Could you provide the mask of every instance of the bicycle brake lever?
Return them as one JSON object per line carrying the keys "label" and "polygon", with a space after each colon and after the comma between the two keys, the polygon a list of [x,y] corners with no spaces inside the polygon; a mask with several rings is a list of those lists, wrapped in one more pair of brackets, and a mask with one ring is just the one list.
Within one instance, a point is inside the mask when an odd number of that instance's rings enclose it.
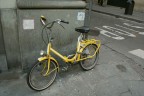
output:
{"label": "bicycle brake lever", "polygon": [[65,28],[63,25],[59,24],[64,30]]}

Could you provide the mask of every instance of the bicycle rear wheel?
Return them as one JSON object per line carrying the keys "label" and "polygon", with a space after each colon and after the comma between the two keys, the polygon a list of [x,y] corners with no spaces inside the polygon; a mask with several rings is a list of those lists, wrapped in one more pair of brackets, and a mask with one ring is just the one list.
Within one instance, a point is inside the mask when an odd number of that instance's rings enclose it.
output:
{"label": "bicycle rear wheel", "polygon": [[[80,65],[84,71],[85,69],[86,71],[91,69],[94,68],[97,63],[99,54],[99,49],[98,51],[94,57],[90,58],[80,61]],[[83,51],[81,55],[81,59],[83,58],[87,58],[86,57],[94,55],[94,54],[97,49],[97,45],[93,44],[89,44],[91,45],[86,46]]]}
{"label": "bicycle rear wheel", "polygon": [[57,71],[57,67],[54,61],[50,61],[50,69],[48,75],[45,76],[44,74],[46,73],[48,66],[48,60],[45,60],[41,61],[39,63],[39,61],[35,64],[34,65],[31,69],[27,76],[27,83],[30,88],[37,91],[41,91],[49,87],[54,81],[56,77]]}

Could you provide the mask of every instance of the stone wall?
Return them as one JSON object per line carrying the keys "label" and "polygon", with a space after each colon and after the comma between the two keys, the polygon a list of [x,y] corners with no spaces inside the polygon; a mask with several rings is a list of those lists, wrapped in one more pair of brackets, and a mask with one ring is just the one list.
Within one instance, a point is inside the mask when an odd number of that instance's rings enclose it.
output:
{"label": "stone wall", "polygon": [[16,0],[0,0],[0,8],[16,8]]}
{"label": "stone wall", "polygon": [[135,5],[134,10],[144,12],[144,0],[135,0]]}
{"label": "stone wall", "polygon": [[[61,5],[59,5],[61,9],[58,8],[54,10],[47,6],[50,6],[48,0],[47,1],[43,0],[39,0],[39,2],[34,0],[26,0],[22,3],[23,7],[17,6],[19,0],[0,0],[0,51],[0,72],[8,69],[15,68],[20,68],[27,69],[27,67],[31,66],[32,62],[36,60],[39,55],[39,51],[44,48],[46,48],[43,44],[41,37],[41,32],[42,26],[40,22],[40,15],[45,15],[48,19],[50,21],[60,18],[61,19],[65,19],[71,23],[68,25],[63,25],[67,27],[65,28],[67,29],[63,30],[58,26],[56,30],[61,32],[54,32],[55,41],[54,46],[55,48],[59,50],[59,52],[64,53],[63,55],[67,55],[69,51],[66,49],[74,49],[70,51],[74,51],[76,46],[73,44],[76,44],[77,37],[79,34],[75,32],[74,28],[77,27],[84,25],[84,20],[82,21],[77,20],[78,13],[81,12],[85,13],[85,6],[86,6],[85,2],[80,2],[84,0],[67,0],[68,2],[66,3],[64,2],[63,4],[59,3]],[[23,20],[28,20],[30,19],[34,20],[35,29],[31,30],[23,30]],[[58,1],[67,1],[65,0],[56,0]],[[75,3],[75,1],[77,1],[80,3]],[[69,4],[69,1],[74,1],[70,3]],[[43,2],[47,2],[46,4]],[[41,3],[42,5],[38,4]],[[60,15],[55,15],[58,14]]]}

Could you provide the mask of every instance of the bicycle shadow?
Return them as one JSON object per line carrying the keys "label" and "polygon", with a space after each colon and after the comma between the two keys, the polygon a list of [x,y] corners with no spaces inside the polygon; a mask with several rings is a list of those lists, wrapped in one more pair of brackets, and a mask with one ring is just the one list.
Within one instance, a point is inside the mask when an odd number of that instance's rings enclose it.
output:
{"label": "bicycle shadow", "polygon": [[80,67],[79,63],[75,63],[77,64],[68,64],[68,69],[66,70],[64,69],[63,71],[63,67],[65,66],[60,66],[60,70],[61,68],[60,72],[59,72],[57,77],[59,78],[57,79],[66,78],[69,76],[73,75],[77,75],[83,72],[82,68]]}

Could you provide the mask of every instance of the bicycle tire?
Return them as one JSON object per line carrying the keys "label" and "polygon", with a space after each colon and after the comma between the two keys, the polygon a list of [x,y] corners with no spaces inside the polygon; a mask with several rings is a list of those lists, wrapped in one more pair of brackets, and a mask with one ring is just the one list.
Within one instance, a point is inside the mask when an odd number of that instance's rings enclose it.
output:
{"label": "bicycle tire", "polygon": [[[41,74],[45,74],[47,68],[46,69],[47,61],[49,60],[44,60],[42,61],[38,62],[40,61],[38,61],[33,65],[29,72],[27,76],[27,83],[30,88],[36,91],[40,91],[44,90],[50,86],[51,86],[55,79],[57,74],[57,69],[54,68],[58,68],[57,67],[55,62],[51,60],[50,63],[50,72],[51,72],[48,76],[45,76]],[[39,71],[37,73],[37,75],[35,71]],[[50,78],[51,73],[52,73],[53,73],[51,77]],[[42,82],[46,81],[45,82],[45,83]],[[45,69],[44,67],[45,65]],[[43,72],[44,70],[45,72]]]}
{"label": "bicycle tire", "polygon": [[[96,65],[97,64],[98,58],[99,57],[99,49],[98,51],[94,57],[86,59],[85,60],[80,61],[80,65],[83,70],[87,71],[93,69]],[[98,47],[97,46],[96,44],[89,44],[89,45],[87,45],[84,49],[80,57],[82,59],[82,58],[86,58],[87,56],[92,56],[93,55]],[[88,50],[90,52],[90,55],[87,55],[87,54],[86,55],[84,51]],[[92,48],[92,49],[88,49],[88,48]],[[93,49],[93,50],[92,49]],[[91,52],[90,51],[91,51]],[[92,54],[91,54],[92,53]]]}

